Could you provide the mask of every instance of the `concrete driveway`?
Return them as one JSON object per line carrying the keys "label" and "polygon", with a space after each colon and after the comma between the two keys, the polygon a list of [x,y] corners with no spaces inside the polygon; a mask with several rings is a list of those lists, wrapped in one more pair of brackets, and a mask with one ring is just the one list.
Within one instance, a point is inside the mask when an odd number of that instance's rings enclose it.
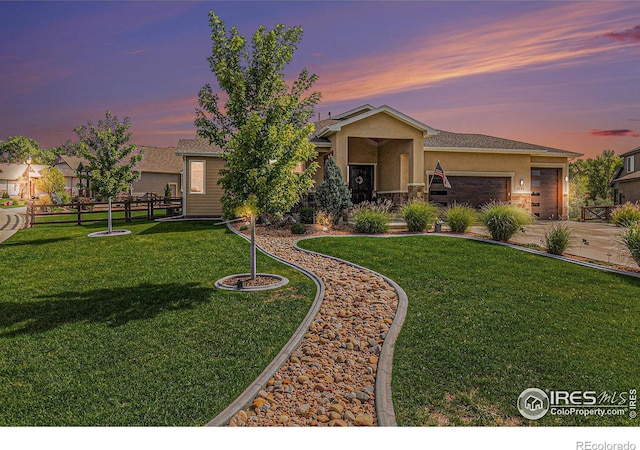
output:
{"label": "concrete driveway", "polygon": [[[573,233],[574,239],[573,243],[566,252],[567,254],[634,268],[638,267],[628,251],[619,241],[619,237],[623,229],[610,224],[586,222],[576,222],[566,221]],[[554,221],[537,221],[533,224],[526,227],[525,233],[519,233],[510,241],[521,244],[537,244],[544,248],[546,247],[545,235],[554,223],[559,223]],[[472,233],[490,236],[484,227],[472,227]]]}
{"label": "concrete driveway", "polygon": [[10,237],[14,234],[21,228],[24,226],[24,218],[20,214],[25,212],[26,208],[22,208],[4,209],[0,209],[0,242],[2,242]]}

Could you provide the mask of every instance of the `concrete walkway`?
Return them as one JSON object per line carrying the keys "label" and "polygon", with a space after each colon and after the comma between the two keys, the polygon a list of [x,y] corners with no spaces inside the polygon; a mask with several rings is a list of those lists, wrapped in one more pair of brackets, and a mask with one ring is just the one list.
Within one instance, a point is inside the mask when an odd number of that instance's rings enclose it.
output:
{"label": "concrete walkway", "polygon": [[0,209],[0,243],[9,238],[24,226],[24,219],[21,213],[24,213],[26,208],[15,208],[13,209]]}
{"label": "concrete walkway", "polygon": [[[637,265],[624,245],[619,242],[619,237],[623,230],[611,224],[587,222],[576,222],[568,221],[564,223],[569,226],[574,235],[573,243],[565,253],[571,255],[637,269]],[[536,244],[544,248],[546,247],[545,235],[553,225],[560,222],[554,221],[536,221],[534,224],[527,226],[524,233],[519,233],[510,240],[517,244]],[[488,230],[481,226],[474,226],[469,230],[474,234],[489,236]]]}

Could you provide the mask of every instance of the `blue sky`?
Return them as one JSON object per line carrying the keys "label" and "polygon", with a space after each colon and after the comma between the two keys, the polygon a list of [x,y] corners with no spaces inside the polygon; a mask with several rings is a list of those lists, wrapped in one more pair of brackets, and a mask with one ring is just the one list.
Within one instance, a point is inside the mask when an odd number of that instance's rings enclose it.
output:
{"label": "blue sky", "polygon": [[212,8],[229,26],[237,25],[241,33],[251,35],[260,24],[270,27],[278,23],[303,26],[305,33],[288,73],[292,79],[303,66],[320,76],[316,87],[324,96],[317,110],[321,117],[346,111],[362,104],[389,105],[433,127],[456,132],[481,133],[575,151],[591,157],[607,148],[622,153],[640,145],[640,4],[636,2],[390,1],[185,2],[179,1],[143,2],[27,2],[0,2],[0,141],[16,134],[34,138],[46,146],[58,145],[69,139],[76,140],[73,127],[102,118],[107,108],[120,117],[130,116],[136,145],[176,145],[178,139],[195,136],[194,122],[198,91],[205,83],[215,83],[206,59],[210,52],[208,13]]}

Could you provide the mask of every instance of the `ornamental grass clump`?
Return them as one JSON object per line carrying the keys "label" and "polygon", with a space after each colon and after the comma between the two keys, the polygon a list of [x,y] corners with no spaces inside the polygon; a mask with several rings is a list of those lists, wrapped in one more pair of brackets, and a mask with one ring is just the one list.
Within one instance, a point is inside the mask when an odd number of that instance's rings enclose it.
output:
{"label": "ornamental grass clump", "polygon": [[389,228],[389,224],[391,216],[390,211],[392,204],[389,200],[377,203],[369,202],[363,202],[354,207],[352,211],[355,221],[353,227],[356,232],[368,234],[377,234],[386,233]]}
{"label": "ornamental grass clump", "polygon": [[531,214],[527,211],[517,206],[506,203],[493,201],[482,206],[480,214],[480,220],[489,231],[493,240],[500,241],[507,241],[515,235],[523,226],[531,224],[533,220]]}
{"label": "ornamental grass clump", "polygon": [[464,233],[477,219],[478,214],[474,209],[466,205],[459,205],[454,203],[451,207],[447,208],[445,212],[445,220],[448,224],[452,232],[457,233]]}
{"label": "ornamental grass clump", "polygon": [[416,199],[405,204],[401,209],[401,215],[406,223],[409,231],[414,232],[421,232],[430,227],[437,215],[439,209],[435,205]]}
{"label": "ornamental grass clump", "polygon": [[612,213],[611,219],[614,224],[620,227],[628,227],[636,223],[640,223],[640,204],[636,203],[626,202],[626,203],[615,208]]}
{"label": "ornamental grass clump", "polygon": [[640,266],[640,222],[636,222],[627,228],[622,235],[620,239],[622,244],[626,246],[635,262]]}
{"label": "ornamental grass clump", "polygon": [[571,244],[573,238],[573,234],[569,227],[564,223],[558,223],[553,225],[545,235],[546,245],[548,253],[556,255],[562,255]]}

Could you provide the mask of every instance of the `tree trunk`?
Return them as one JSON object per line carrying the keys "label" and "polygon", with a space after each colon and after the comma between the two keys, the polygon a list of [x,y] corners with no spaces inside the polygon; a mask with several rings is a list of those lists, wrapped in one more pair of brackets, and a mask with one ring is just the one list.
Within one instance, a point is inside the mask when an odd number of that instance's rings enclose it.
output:
{"label": "tree trunk", "polygon": [[109,234],[112,233],[112,201],[111,197],[109,197],[108,202],[108,232]]}
{"label": "tree trunk", "polygon": [[251,271],[251,280],[255,280],[256,276],[256,252],[255,231],[255,227],[256,219],[254,213],[251,216],[251,255],[250,259]]}

